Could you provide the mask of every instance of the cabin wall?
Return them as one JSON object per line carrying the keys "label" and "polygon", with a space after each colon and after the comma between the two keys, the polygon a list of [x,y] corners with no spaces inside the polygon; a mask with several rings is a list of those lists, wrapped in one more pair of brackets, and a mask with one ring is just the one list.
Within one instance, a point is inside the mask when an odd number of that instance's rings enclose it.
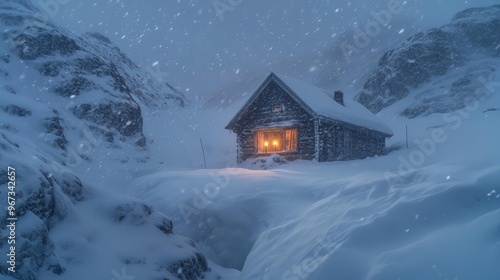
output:
{"label": "cabin wall", "polygon": [[[271,81],[244,114],[233,130],[237,133],[238,151],[238,162],[257,156],[256,137],[255,128],[272,127],[273,124],[293,121],[298,130],[298,151],[285,154],[288,159],[313,159],[315,151],[314,146],[314,121],[312,116],[306,111],[287,93],[275,82]],[[284,110],[280,112],[273,112],[274,105],[284,105]]]}
{"label": "cabin wall", "polygon": [[245,129],[240,132],[237,133],[238,156],[237,160],[239,164],[240,163],[249,158],[254,156],[256,153],[255,140],[256,142],[255,136],[255,132],[249,129]]}
{"label": "cabin wall", "polygon": [[327,161],[336,161],[343,160],[345,156],[345,151],[343,145],[344,131],[344,127],[338,123],[330,121],[324,120],[319,120],[319,146],[318,161],[322,162]]}
{"label": "cabin wall", "polygon": [[353,151],[351,155],[351,159],[362,159],[367,157],[371,157],[384,154],[385,146],[385,136],[382,134],[371,130],[365,129],[359,129],[354,132],[353,139]]}
{"label": "cabin wall", "polygon": [[342,161],[365,158],[383,154],[385,146],[385,136],[378,132],[359,127],[354,126],[339,122],[324,119],[319,121],[319,138],[320,140],[318,161]]}

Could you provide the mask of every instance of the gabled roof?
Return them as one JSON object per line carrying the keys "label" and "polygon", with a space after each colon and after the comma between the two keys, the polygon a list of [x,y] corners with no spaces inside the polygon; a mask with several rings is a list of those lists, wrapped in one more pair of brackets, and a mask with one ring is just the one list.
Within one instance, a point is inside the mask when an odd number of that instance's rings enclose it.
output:
{"label": "gabled roof", "polygon": [[226,129],[231,129],[240,120],[244,113],[264,90],[267,85],[273,80],[282,88],[300,105],[310,114],[315,117],[323,117],[334,120],[377,131],[385,134],[389,136],[393,135],[392,130],[386,125],[375,115],[362,105],[348,98],[344,98],[344,106],[335,101],[330,95],[328,91],[319,88],[296,79],[281,75],[270,73],[260,86],[235,116],[227,126]]}

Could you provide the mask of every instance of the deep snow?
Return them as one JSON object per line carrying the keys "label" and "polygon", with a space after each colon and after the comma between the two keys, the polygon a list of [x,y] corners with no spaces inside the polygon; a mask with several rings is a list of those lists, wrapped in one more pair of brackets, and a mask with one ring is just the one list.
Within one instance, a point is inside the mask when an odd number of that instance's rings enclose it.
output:
{"label": "deep snow", "polygon": [[[214,117],[196,127],[200,137],[204,137],[209,146],[217,147],[219,151],[209,153],[209,169],[167,170],[139,177],[128,185],[126,192],[150,203],[173,219],[177,232],[194,239],[210,259],[223,266],[241,269],[240,279],[498,279],[500,274],[496,264],[500,254],[500,185],[500,133],[498,129],[500,101],[498,71],[482,89],[488,100],[471,99],[466,108],[450,114],[434,114],[424,118],[407,119],[397,116],[407,100],[402,100],[378,114],[396,133],[388,142],[388,146],[401,148],[381,157],[345,162],[319,163],[312,161],[297,161],[282,165],[270,166],[270,170],[253,170],[234,167],[234,137],[218,130],[231,115],[224,111],[207,113]],[[181,149],[164,146],[174,156],[191,151],[199,167],[202,163],[201,152],[196,156],[198,140],[194,137]],[[428,90],[438,89],[441,83],[446,84],[446,78],[429,82]],[[406,125],[409,132],[409,148],[404,147]],[[213,128],[214,119],[220,121],[218,128]]]}
{"label": "deep snow", "polygon": [[[158,265],[195,253],[196,249],[185,236],[196,241],[196,245],[207,258],[213,271],[207,277],[216,279],[217,273],[226,279],[499,279],[500,275],[497,265],[500,254],[500,164],[499,131],[500,107],[498,66],[491,59],[497,70],[483,90],[489,98],[484,100],[473,99],[465,109],[449,114],[438,114],[412,119],[400,117],[401,110],[424,94],[449,86],[449,79],[435,79],[408,96],[377,114],[396,134],[387,142],[392,151],[388,156],[345,162],[321,163],[306,161],[267,165],[268,171],[247,163],[237,168],[235,137],[223,128],[242,105],[243,99],[225,109],[207,109],[196,103],[186,108],[172,108],[166,111],[143,108],[144,125],[143,132],[148,140],[146,149],[141,149],[126,141],[113,145],[101,140],[86,154],[92,161],[83,160],[71,169],[89,189],[88,200],[72,205],[57,189],[57,201],[62,203],[67,216],[50,231],[54,251],[68,270],[59,279],[98,278],[108,279],[124,273],[131,276],[160,277]],[[45,166],[44,160],[60,158],[59,151],[44,145],[52,141],[38,123],[1,112],[2,122],[8,141],[13,140],[22,147],[1,158],[15,164],[26,165],[35,170]],[[144,218],[137,208],[132,207],[131,215],[121,224],[113,220],[114,209],[124,205],[138,205],[149,204],[173,220],[175,235],[164,235],[154,226],[158,213]],[[50,115],[45,102],[55,103],[55,97],[48,95],[38,99],[14,95],[1,88],[2,105],[13,103],[29,108],[34,116]],[[31,88],[39,78],[32,68],[19,67],[10,70],[10,81],[20,88]],[[29,212],[19,223],[29,233],[41,222]],[[69,132],[71,146],[82,139],[74,123]],[[204,145],[209,169],[204,170],[200,139]],[[38,278],[53,279],[49,272],[41,271]],[[406,125],[409,133],[409,148],[404,147]],[[32,94],[46,94],[43,90]]]}

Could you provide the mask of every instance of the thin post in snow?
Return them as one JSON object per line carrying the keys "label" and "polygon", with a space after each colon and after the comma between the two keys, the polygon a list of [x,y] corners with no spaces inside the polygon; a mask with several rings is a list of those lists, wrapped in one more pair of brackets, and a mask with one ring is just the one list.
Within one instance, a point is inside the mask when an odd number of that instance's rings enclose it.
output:
{"label": "thin post in snow", "polygon": [[409,146],[408,141],[408,125],[406,125],[406,148],[408,149]]}
{"label": "thin post in snow", "polygon": [[200,142],[203,156],[205,169],[207,169],[207,165],[206,160],[204,149],[203,143],[201,138],[200,137]]}

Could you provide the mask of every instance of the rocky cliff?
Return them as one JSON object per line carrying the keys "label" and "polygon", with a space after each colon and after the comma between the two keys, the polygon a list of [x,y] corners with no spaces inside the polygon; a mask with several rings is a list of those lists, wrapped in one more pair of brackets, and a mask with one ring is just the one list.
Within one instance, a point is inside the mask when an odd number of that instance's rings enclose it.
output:
{"label": "rocky cliff", "polygon": [[377,68],[366,82],[362,91],[357,95],[356,99],[375,113],[408,96],[414,91],[412,104],[407,106],[400,114],[410,118],[429,115],[433,113],[442,113],[455,111],[466,106],[468,97],[481,98],[481,92],[477,90],[482,87],[494,71],[494,66],[498,65],[500,56],[500,4],[495,6],[470,9],[458,13],[449,24],[414,35],[401,45],[386,52],[380,60]]}

